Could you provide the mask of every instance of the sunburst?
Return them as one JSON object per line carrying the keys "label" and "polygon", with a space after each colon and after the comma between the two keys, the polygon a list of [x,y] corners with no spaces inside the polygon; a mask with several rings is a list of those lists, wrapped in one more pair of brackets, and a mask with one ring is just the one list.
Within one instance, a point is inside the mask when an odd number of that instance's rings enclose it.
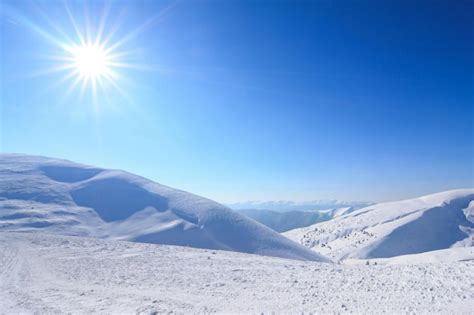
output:
{"label": "sunburst", "polygon": [[[128,34],[121,37],[114,36],[117,31],[116,27],[105,37],[103,36],[106,31],[107,19],[109,8],[104,10],[100,19],[100,23],[96,26],[85,23],[81,29],[78,24],[66,3],[66,9],[69,20],[75,32],[74,36],[69,36],[65,34],[61,40],[56,41],[61,49],[61,53],[52,58],[58,63],[54,70],[66,71],[65,80],[73,79],[72,83],[68,91],[68,93],[80,86],[81,96],[89,89],[95,101],[96,100],[99,87],[105,88],[110,86],[124,96],[125,93],[118,83],[120,68],[134,68],[134,65],[119,58],[128,54],[121,48],[127,39],[132,39]],[[115,42],[111,41],[114,37],[118,37]]]}
{"label": "sunburst", "polygon": [[118,60],[117,54],[114,54],[111,48],[106,47],[105,43],[96,41],[92,42],[85,42],[77,44],[62,45],[64,56],[58,56],[57,60],[61,62],[60,69],[68,71],[66,78],[74,78],[74,82],[71,87],[70,90],[81,84],[83,92],[88,86],[95,95],[98,86],[104,86],[105,83],[109,83],[123,94],[123,92],[117,83],[119,69],[125,67],[132,67],[132,65]]}
{"label": "sunburst", "polygon": [[[124,85],[128,82],[129,70],[149,71],[156,68],[142,62],[136,63],[138,59],[135,55],[136,47],[130,43],[140,34],[156,23],[175,7],[176,2],[171,2],[142,23],[131,29],[124,18],[128,8],[121,6],[112,8],[112,2],[105,1],[101,8],[93,3],[85,2],[81,3],[64,0],[63,12],[58,19],[48,15],[49,11],[36,6],[38,15],[33,19],[14,11],[8,11],[12,19],[34,32],[53,45],[51,51],[39,53],[45,59],[53,62],[42,68],[28,74],[30,76],[59,74],[53,86],[70,83],[60,99],[70,96],[73,91],[77,91],[81,98],[87,94],[92,96],[95,109],[98,110],[98,104],[110,99],[110,92],[115,91],[128,103],[134,104],[133,100],[126,91]],[[43,22],[38,24],[38,18],[42,18]],[[98,98],[99,95],[104,96],[103,100]],[[111,16],[117,18],[110,21]],[[122,27],[126,28],[125,33]],[[131,58],[135,62],[130,62]]]}
{"label": "sunburst", "polygon": [[69,48],[68,51],[71,55],[70,61],[75,73],[85,80],[95,80],[109,77],[111,73],[111,58],[106,49],[102,45],[90,44],[79,46],[74,46]]}

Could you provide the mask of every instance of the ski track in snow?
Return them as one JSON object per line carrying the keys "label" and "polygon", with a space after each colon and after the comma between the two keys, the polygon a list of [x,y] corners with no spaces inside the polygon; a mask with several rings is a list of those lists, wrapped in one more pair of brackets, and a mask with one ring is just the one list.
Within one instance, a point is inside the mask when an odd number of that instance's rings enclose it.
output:
{"label": "ski track in snow", "polygon": [[36,233],[0,232],[0,313],[133,313],[146,314],[170,312],[185,313],[321,313],[395,313],[471,313],[474,308],[474,261],[409,265],[405,264],[368,266],[359,264],[351,266],[314,262],[307,262],[231,252],[66,236],[59,236]]}

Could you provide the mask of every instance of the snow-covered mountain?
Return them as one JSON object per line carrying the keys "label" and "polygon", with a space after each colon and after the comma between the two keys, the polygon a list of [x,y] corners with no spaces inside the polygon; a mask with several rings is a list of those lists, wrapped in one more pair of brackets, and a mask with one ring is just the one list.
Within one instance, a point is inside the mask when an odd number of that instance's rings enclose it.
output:
{"label": "snow-covered mountain", "polygon": [[0,231],[26,231],[39,230],[50,233],[141,242],[166,244],[235,251],[288,258],[307,260],[326,261],[324,257],[288,239],[268,228],[216,202],[182,191],[158,184],[144,178],[120,170],[109,170],[77,164],[69,161],[33,156],[13,154],[0,154]]}
{"label": "snow-covered mountain", "polygon": [[227,204],[231,209],[238,210],[250,209],[255,210],[267,210],[283,212],[288,211],[312,211],[332,209],[348,208],[359,209],[373,204],[372,202],[360,201],[323,200],[319,200],[299,202],[282,200],[280,201],[249,201]]}
{"label": "snow-covered mountain", "polygon": [[336,259],[357,258],[383,258],[420,253],[454,247],[474,246],[474,189],[462,189],[439,193],[402,201],[377,204],[343,215],[332,220],[307,227],[286,232],[284,235],[318,252]]}
{"label": "snow-covered mountain", "polygon": [[324,210],[308,211],[300,211],[296,210],[284,211],[264,210],[258,209],[242,209],[237,211],[265,225],[278,232],[283,232],[298,228],[305,227],[315,224],[315,223],[327,221],[333,218],[352,211],[357,210],[352,207],[345,207],[343,208],[337,208]]}

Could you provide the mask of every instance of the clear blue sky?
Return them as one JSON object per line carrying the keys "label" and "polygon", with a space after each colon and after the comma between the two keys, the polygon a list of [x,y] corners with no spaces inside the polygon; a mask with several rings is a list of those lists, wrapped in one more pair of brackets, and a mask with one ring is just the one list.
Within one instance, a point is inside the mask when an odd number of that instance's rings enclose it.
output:
{"label": "clear blue sky", "polygon": [[[194,1],[169,2],[149,1],[111,2],[104,30],[105,35],[116,29],[111,42],[126,38],[119,50],[127,53],[120,60],[136,66],[119,70],[121,93],[108,85],[94,100],[89,87],[71,89],[72,81],[61,81],[65,72],[46,73],[57,64],[58,49],[50,39],[78,41],[63,1],[1,1],[1,151],[45,155],[104,167],[125,169],[163,183],[223,202],[250,200],[303,200],[330,198],[380,201],[397,199],[450,189],[474,187],[474,1],[468,1]],[[93,37],[106,6],[95,1],[84,4],[76,2],[67,4],[79,28],[89,25]]]}

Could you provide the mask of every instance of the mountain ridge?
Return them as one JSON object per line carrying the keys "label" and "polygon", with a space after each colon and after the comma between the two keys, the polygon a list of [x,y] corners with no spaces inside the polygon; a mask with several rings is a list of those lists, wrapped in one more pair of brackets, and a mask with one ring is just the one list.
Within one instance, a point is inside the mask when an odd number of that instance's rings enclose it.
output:
{"label": "mountain ridge", "polygon": [[428,195],[416,198],[373,205],[341,216],[329,221],[316,224],[305,228],[297,229],[283,233],[288,237],[306,246],[337,260],[349,258],[365,259],[372,258],[386,258],[404,255],[415,254],[454,247],[474,246],[474,189],[458,189]]}

